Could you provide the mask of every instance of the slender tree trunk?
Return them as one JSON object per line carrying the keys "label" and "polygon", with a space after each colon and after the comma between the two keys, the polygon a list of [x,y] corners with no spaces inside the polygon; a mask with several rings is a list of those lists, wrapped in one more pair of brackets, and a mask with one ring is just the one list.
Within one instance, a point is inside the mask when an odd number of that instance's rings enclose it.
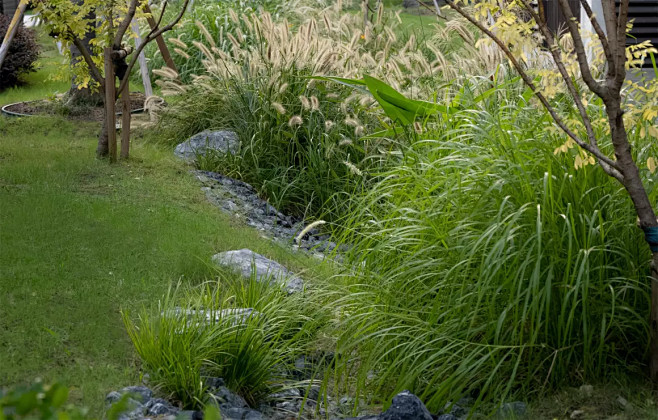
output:
{"label": "slender tree trunk", "polygon": [[[658,222],[652,205],[642,181],[638,168],[633,158],[630,144],[628,140],[623,118],[623,112],[621,108],[621,98],[617,96],[606,97],[606,109],[611,129],[611,135],[617,161],[624,177],[623,184],[632,201],[638,216],[640,228],[644,231],[648,229],[658,227]],[[651,283],[650,338],[650,351],[649,366],[650,376],[654,384],[658,384],[658,253],[652,250],[651,273],[650,279]],[[649,237],[645,236],[648,244],[654,249],[655,244],[651,243]]]}
{"label": "slender tree trunk", "polygon": [[100,158],[109,155],[110,161],[115,162],[117,158],[116,125],[116,113],[115,109],[116,101],[116,80],[114,72],[114,65],[112,59],[112,47],[106,47],[104,52],[105,72],[105,121],[107,137],[106,138],[107,142],[106,146],[107,154],[100,154],[102,147],[100,140],[98,145],[97,154]]}
{"label": "slender tree trunk", "polygon": [[[122,98],[122,115],[121,138],[121,148],[120,157],[123,159],[129,159],[130,139],[131,111],[131,105],[129,85],[128,79],[125,86],[121,94]],[[127,78],[130,76],[126,75],[125,77]]]}

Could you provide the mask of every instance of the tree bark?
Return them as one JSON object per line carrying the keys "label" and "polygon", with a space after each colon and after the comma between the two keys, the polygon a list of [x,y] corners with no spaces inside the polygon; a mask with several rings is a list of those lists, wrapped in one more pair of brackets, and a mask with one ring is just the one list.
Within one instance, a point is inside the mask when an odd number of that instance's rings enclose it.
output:
{"label": "tree bark", "polygon": [[[123,159],[129,159],[130,139],[131,111],[131,104],[129,88],[129,80],[126,80],[125,87],[121,93],[122,99],[122,114],[121,137],[121,150],[120,157]],[[128,79],[130,75],[125,75],[126,79]]]}

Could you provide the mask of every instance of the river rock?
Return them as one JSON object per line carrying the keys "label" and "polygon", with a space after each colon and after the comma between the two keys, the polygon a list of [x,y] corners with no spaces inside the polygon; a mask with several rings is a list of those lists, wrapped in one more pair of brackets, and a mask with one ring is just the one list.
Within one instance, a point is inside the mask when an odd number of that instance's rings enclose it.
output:
{"label": "river rock", "polygon": [[239,140],[236,132],[222,130],[218,131],[214,131],[206,130],[191,137],[184,142],[177,145],[174,151],[175,155],[183,159],[192,160],[196,159],[200,155],[206,155],[207,151],[212,151],[223,154],[229,153],[234,154],[239,150]]}
{"label": "river rock", "polygon": [[267,281],[284,284],[289,294],[303,290],[303,280],[278,263],[248,249],[242,249],[215,254],[212,258],[214,263],[234,269],[247,278],[251,278],[253,272],[258,281]]}

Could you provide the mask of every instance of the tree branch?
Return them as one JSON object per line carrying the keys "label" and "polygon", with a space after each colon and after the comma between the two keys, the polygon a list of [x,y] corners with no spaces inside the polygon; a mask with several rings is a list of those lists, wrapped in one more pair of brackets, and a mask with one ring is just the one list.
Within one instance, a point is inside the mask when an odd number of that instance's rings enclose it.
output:
{"label": "tree branch", "polygon": [[[617,21],[617,49],[616,53],[618,59],[616,63],[616,72],[615,77],[616,87],[622,87],[626,74],[625,62],[626,64],[626,53],[625,49],[626,45],[626,27],[628,19],[629,0],[621,0]],[[614,1],[612,5],[614,11]]]}
{"label": "tree branch", "polygon": [[[521,77],[525,84],[532,89],[535,95],[546,109],[556,123],[578,146],[594,155],[598,160],[605,172],[619,180],[623,180],[623,175],[620,173],[616,163],[600,151],[596,145],[592,145],[582,140],[571,130],[566,125],[542,93],[538,89],[530,77],[523,68],[514,55],[505,44],[492,32],[469,14],[465,12],[463,8],[455,3],[451,0],[445,0],[448,5],[484,33],[498,45],[505,54]],[[569,77],[565,78],[570,81]],[[578,95],[575,96],[579,99]]]}
{"label": "tree branch", "polygon": [[127,14],[121,22],[118,28],[114,39],[113,46],[113,50],[120,49],[123,37],[128,29],[136,12],[138,0],[131,0],[129,6]]}
{"label": "tree branch", "polygon": [[82,41],[76,37],[71,33],[71,37],[74,44],[78,49],[83,57],[84,60],[89,68],[91,74],[94,79],[100,84],[101,90],[105,90],[105,80],[102,76],[99,70],[94,63],[90,53]]}
{"label": "tree branch", "polygon": [[585,11],[595,31],[598,36],[600,41],[609,66],[613,66],[615,62],[614,56],[612,54],[608,40],[603,30],[595,16],[587,0],[580,0],[581,5]]}
{"label": "tree branch", "polygon": [[[190,0],[185,0],[180,12],[173,21],[161,29],[157,29],[157,25],[155,26],[136,50],[126,70],[126,75],[129,75],[138,60],[140,54],[147,44],[151,42],[159,36],[170,30],[181,20],[185,13]],[[128,77],[126,77],[121,82],[118,91],[121,92],[127,83]]]}
{"label": "tree branch", "polygon": [[601,98],[608,93],[604,85],[595,80],[591,72],[581,33],[580,34],[579,26],[567,0],[559,0],[559,4],[563,14],[566,19],[567,26],[571,34],[574,45],[576,55],[583,79],[583,80],[591,91]]}

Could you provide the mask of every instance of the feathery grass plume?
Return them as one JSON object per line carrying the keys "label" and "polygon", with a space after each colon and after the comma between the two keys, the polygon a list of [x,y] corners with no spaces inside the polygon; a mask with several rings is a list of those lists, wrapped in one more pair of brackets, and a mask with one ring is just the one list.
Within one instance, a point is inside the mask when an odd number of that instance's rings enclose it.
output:
{"label": "feathery grass plume", "polygon": [[193,45],[202,52],[207,59],[212,60],[214,57],[213,53],[209,50],[207,46],[206,46],[202,43],[197,41],[193,41]]}
{"label": "feathery grass plume", "polygon": [[326,133],[327,132],[330,131],[334,126],[335,125],[333,121],[329,120],[326,120],[324,124]]}
{"label": "feathery grass plume", "polygon": [[353,143],[351,139],[345,138],[339,142],[339,146],[348,146],[353,145]]}
{"label": "feathery grass plume", "polygon": [[229,8],[228,11],[230,19],[234,22],[232,23],[239,24],[240,22],[240,20],[236,12],[231,8]]}
{"label": "feathery grass plume", "polygon": [[280,94],[284,94],[286,91],[289,85],[287,82],[284,82],[279,88],[278,93]]}
{"label": "feathery grass plume", "polygon": [[347,117],[344,121],[345,124],[349,126],[356,127],[360,126],[360,124],[358,120],[354,118],[350,117]]}
{"label": "feathery grass plume", "polygon": [[288,124],[291,127],[295,127],[301,125],[303,122],[303,120],[301,116],[297,115],[294,116],[289,119]]}
{"label": "feathery grass plume", "polygon": [[326,95],[326,98],[331,99],[338,99],[341,97],[338,94],[331,92]]}
{"label": "feathery grass plume", "polygon": [[237,50],[239,50],[241,46],[241,45],[232,33],[228,33],[226,34],[232,44],[234,49]]}
{"label": "feathery grass plume", "polygon": [[179,74],[175,71],[172,69],[168,67],[164,67],[162,68],[153,70],[153,73],[157,75],[168,79],[175,80],[179,78]]}
{"label": "feathery grass plume", "polygon": [[209,43],[211,47],[216,47],[216,45],[215,41],[208,30],[202,22],[196,19],[195,24],[199,29],[208,43]]}
{"label": "feathery grass plume", "polygon": [[318,220],[306,226],[298,235],[295,239],[295,242],[296,240],[298,246],[300,245],[305,235],[309,233],[310,231],[319,226],[326,224],[326,221],[322,220]]}
{"label": "feathery grass plume", "polygon": [[179,55],[187,60],[188,59],[190,59],[190,55],[188,54],[183,50],[179,48],[174,48],[174,52],[175,52]]}
{"label": "feathery grass plume", "polygon": [[299,99],[303,107],[303,109],[307,110],[311,109],[311,104],[309,100],[306,96],[300,94]]}
{"label": "feathery grass plume", "polygon": [[419,121],[414,121],[413,125],[414,129],[417,134],[422,134],[423,132],[423,128]]}
{"label": "feathery grass plume", "polygon": [[363,176],[363,175],[362,171],[349,161],[345,160],[344,162],[343,160],[344,165],[347,166],[351,173],[358,176]]}
{"label": "feathery grass plume", "polygon": [[354,129],[354,131],[355,137],[359,137],[363,136],[365,129],[363,126],[359,125]]}
{"label": "feathery grass plume", "polygon": [[316,111],[318,111],[320,108],[320,103],[317,97],[315,96],[311,96],[310,98],[311,110]]}
{"label": "feathery grass plume", "polygon": [[172,38],[168,38],[168,41],[173,44],[184,50],[188,48],[188,46],[182,41],[178,38],[176,38],[170,37]]}
{"label": "feathery grass plume", "polygon": [[279,114],[284,115],[286,114],[286,110],[284,106],[280,103],[276,102],[272,102],[272,106]]}

